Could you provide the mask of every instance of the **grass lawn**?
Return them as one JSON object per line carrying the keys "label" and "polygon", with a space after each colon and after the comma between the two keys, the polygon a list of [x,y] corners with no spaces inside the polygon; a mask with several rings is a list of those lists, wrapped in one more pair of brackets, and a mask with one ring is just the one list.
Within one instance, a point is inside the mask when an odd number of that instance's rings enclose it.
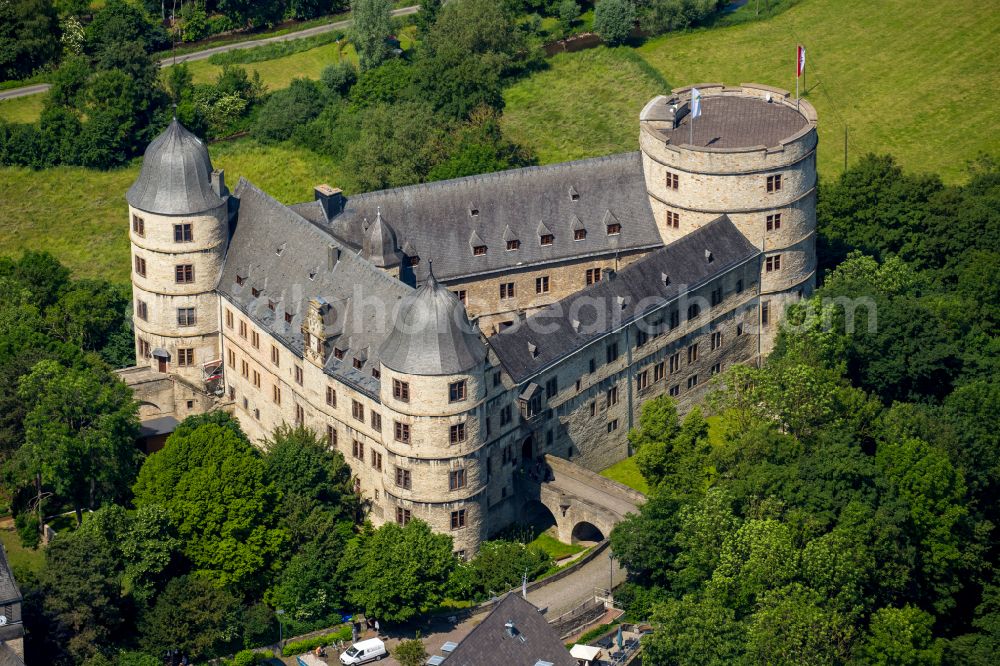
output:
{"label": "grass lawn", "polygon": [[519,82],[506,91],[505,126],[511,137],[535,149],[543,163],[637,149],[638,113],[649,98],[670,88],[705,81],[765,83],[794,90],[794,50],[797,43],[806,44],[808,98],[818,110],[820,121],[819,171],[828,178],[842,171],[844,123],[848,124],[851,160],[867,152],[891,152],[910,170],[939,172],[949,183],[964,180],[964,163],[982,151],[1000,154],[1000,133],[994,131],[1000,93],[995,85],[1000,12],[979,0],[957,0],[947,3],[914,2],[910,0],[806,0],[769,20],[666,36],[650,40],[639,48],[597,49],[552,57],[549,69]]}
{"label": "grass lawn", "polygon": [[636,459],[634,455],[630,457],[620,461],[600,472],[601,475],[618,482],[644,494],[649,493],[649,488],[646,481],[642,476],[636,464]]}
{"label": "grass lawn", "polygon": [[[129,252],[125,192],[138,174],[139,164],[127,168],[104,172],[75,167],[60,167],[38,171],[13,167],[0,167],[0,254],[15,254],[24,249],[47,249],[82,277],[103,277],[122,282],[129,280]],[[242,140],[212,145],[211,150],[214,163],[226,170],[227,181],[232,189],[243,175],[287,204],[312,198],[312,187],[321,182],[337,183],[342,180],[333,163],[313,154],[280,147],[263,147],[251,141]]]}
{"label": "grass lawn", "polygon": [[27,549],[23,547],[11,521],[8,526],[7,524],[0,528],[0,539],[5,549],[8,560],[16,578],[21,578],[20,572],[29,570],[36,573],[40,572],[44,559],[43,549]]}
{"label": "grass lawn", "polygon": [[0,101],[0,119],[14,123],[33,123],[37,121],[40,116],[46,93],[30,95]]}
{"label": "grass lawn", "polygon": [[545,552],[554,560],[559,560],[581,552],[586,548],[577,544],[566,544],[559,541],[552,535],[547,532],[542,532],[532,541],[527,545],[537,546]]}

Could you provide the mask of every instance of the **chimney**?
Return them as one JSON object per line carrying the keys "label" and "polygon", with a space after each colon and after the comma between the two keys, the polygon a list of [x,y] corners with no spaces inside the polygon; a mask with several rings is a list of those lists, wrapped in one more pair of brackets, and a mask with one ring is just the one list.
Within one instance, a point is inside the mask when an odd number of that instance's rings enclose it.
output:
{"label": "chimney", "polygon": [[611,268],[606,268],[602,269],[603,279],[609,281],[614,279],[616,275],[615,270]]}
{"label": "chimney", "polygon": [[339,261],[340,251],[334,244],[329,244],[327,250],[327,271],[333,271],[338,261]]}
{"label": "chimney", "polygon": [[229,193],[225,185],[224,170],[222,169],[215,169],[210,175],[210,181],[212,189],[220,198],[228,195]]}
{"label": "chimney", "polygon": [[327,220],[331,219],[343,211],[345,200],[341,188],[333,188],[326,184],[321,184],[314,187],[314,199],[320,202]]}

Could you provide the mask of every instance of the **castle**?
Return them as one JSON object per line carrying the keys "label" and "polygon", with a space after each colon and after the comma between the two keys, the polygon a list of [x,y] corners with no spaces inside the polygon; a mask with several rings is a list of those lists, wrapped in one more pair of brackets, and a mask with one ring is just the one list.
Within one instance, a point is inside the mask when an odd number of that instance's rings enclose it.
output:
{"label": "castle", "polygon": [[[702,84],[701,116],[691,121],[689,87],[652,99],[640,112],[639,152],[456,179],[346,197],[339,189],[318,185],[314,201],[286,206],[243,179],[231,192],[202,142],[175,121],[146,150],[141,173],[129,191],[137,365],[123,374],[144,400],[142,414],[182,416],[220,406],[232,410],[250,437],[260,441],[282,423],[303,424],[320,434],[350,462],[374,523],[420,518],[453,537],[457,553],[470,554],[489,536],[518,519],[524,507],[513,485],[521,463],[549,453],[597,471],[629,455],[627,431],[636,426],[643,401],[668,393],[683,411],[702,396],[712,376],[734,364],[754,362],[771,348],[784,305],[809,293],[815,284],[816,116],[812,107],[781,90],[761,85]],[[173,387],[169,395],[141,389],[166,381]]]}

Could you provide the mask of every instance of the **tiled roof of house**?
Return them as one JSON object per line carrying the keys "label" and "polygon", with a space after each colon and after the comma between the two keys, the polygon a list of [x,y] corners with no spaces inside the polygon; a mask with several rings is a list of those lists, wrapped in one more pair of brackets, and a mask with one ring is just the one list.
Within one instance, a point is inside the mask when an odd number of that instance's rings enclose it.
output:
{"label": "tiled roof of house", "polygon": [[567,355],[604,336],[618,327],[641,316],[655,307],[759,254],[759,250],[746,239],[725,215],[672,243],[630,264],[611,279],[603,280],[538,311],[528,318],[489,338],[488,342],[514,380],[521,382]]}
{"label": "tiled roof of house", "polygon": [[[328,221],[318,201],[292,205],[292,209],[316,223],[327,227],[340,241],[357,248],[364,246],[364,233],[381,212],[381,219],[393,228],[403,251],[422,260],[415,268],[415,280],[421,284],[428,277],[428,260],[433,260],[435,274],[441,281],[576,257],[661,246],[646,189],[640,154],[635,152],[538,167],[531,167],[348,196],[344,210]],[[612,218],[622,226],[619,234],[607,234],[607,220]],[[575,240],[574,229],[586,229],[586,239]],[[473,246],[486,245],[486,254],[474,255]],[[520,240],[518,249],[507,251],[507,241]],[[552,234],[551,244],[541,245],[541,234]]]}

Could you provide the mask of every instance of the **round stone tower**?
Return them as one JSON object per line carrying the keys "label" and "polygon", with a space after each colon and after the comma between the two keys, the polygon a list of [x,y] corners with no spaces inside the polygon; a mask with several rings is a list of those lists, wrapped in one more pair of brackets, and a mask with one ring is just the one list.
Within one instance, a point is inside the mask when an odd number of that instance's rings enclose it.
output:
{"label": "round stone tower", "polygon": [[384,519],[421,518],[437,531],[452,534],[456,551],[475,552],[486,533],[487,470],[481,449],[486,439],[482,411],[486,390],[484,372],[486,349],[476,326],[471,323],[458,297],[436,281],[432,273],[425,284],[404,298],[399,304],[393,329],[380,350],[381,402],[393,412],[394,422],[385,439],[390,460],[384,467]]}
{"label": "round stone tower", "polygon": [[[815,287],[816,175],[817,118],[814,108],[805,100],[795,100],[787,91],[753,83],[730,88],[714,83],[676,89],[670,97],[658,96],[647,104],[640,114],[640,141],[646,185],[653,213],[665,244],[673,241],[725,213],[743,234],[762,251],[760,292],[761,352],[769,352],[786,303],[809,293]],[[701,95],[701,115],[691,120],[691,88],[697,88]]]}
{"label": "round stone tower", "polygon": [[205,364],[219,360],[219,305],[214,291],[228,244],[228,196],[222,171],[214,171],[204,143],[183,127],[175,118],[164,132],[150,143],[145,153],[141,173],[126,195],[129,208],[134,316],[138,365],[149,365],[156,370],[179,375],[199,385],[203,384]]}

